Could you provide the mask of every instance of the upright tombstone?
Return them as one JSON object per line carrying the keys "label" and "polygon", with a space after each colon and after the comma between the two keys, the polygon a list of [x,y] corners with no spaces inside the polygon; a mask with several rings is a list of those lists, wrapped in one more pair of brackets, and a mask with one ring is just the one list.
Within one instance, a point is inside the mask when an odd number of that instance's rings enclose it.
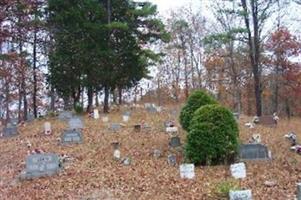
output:
{"label": "upright tombstone", "polygon": [[119,149],[120,147],[120,143],[118,142],[115,142],[111,143],[113,147],[114,151],[113,152],[113,158],[116,160],[120,160],[121,158],[121,153]]}
{"label": "upright tombstone", "polygon": [[230,200],[252,200],[252,194],[251,190],[239,190],[233,191],[235,190],[230,190],[229,195]]}
{"label": "upright tombstone", "polygon": [[267,160],[271,158],[270,154],[267,147],[265,145],[261,144],[244,144],[240,146],[239,151],[239,155],[241,160]]}
{"label": "upright tombstone", "polygon": [[195,177],[195,168],[194,164],[181,164],[180,167],[180,176],[181,178],[192,179]]}
{"label": "upright tombstone", "polygon": [[272,126],[272,127],[277,125],[277,121],[275,120],[273,116],[261,116],[260,118],[259,116],[259,121],[258,123],[265,126]]}
{"label": "upright tombstone", "polygon": [[72,112],[68,111],[62,111],[64,112],[60,112],[58,116],[58,119],[62,121],[67,121],[71,119],[73,115]]}
{"label": "upright tombstone", "polygon": [[51,123],[49,122],[45,122],[44,125],[44,134],[47,135],[51,135],[52,131],[51,130]]}
{"label": "upright tombstone", "polygon": [[173,137],[170,139],[169,146],[173,148],[175,148],[181,146],[180,138],[178,136],[174,136],[176,137]]}
{"label": "upright tombstone", "polygon": [[99,119],[99,113],[98,109],[94,109],[93,114],[93,118],[95,119]]}
{"label": "upright tombstone", "polygon": [[81,118],[78,117],[74,117],[70,119],[68,123],[69,124],[69,128],[72,129],[76,130],[79,129],[83,129],[84,127],[83,123],[81,119]]}
{"label": "upright tombstone", "polygon": [[46,153],[44,154],[35,154],[29,155],[26,159],[26,166],[25,173],[23,178],[27,179],[38,178],[38,177],[51,176],[57,173],[60,169],[60,165],[59,156],[55,154],[50,153]]}
{"label": "upright tombstone", "polygon": [[61,140],[62,144],[79,144],[83,142],[83,139],[82,134],[79,130],[71,129],[73,130],[68,130],[64,132],[63,133],[61,136]]}
{"label": "upright tombstone", "polygon": [[236,179],[242,179],[246,177],[246,167],[244,163],[235,163],[237,164],[232,164],[230,167],[231,175]]}
{"label": "upright tombstone", "polygon": [[17,126],[11,125],[8,126],[3,128],[3,132],[2,136],[5,137],[13,137],[18,135],[18,133]]}
{"label": "upright tombstone", "polygon": [[125,122],[128,122],[130,117],[129,115],[123,115],[122,119],[124,123]]}

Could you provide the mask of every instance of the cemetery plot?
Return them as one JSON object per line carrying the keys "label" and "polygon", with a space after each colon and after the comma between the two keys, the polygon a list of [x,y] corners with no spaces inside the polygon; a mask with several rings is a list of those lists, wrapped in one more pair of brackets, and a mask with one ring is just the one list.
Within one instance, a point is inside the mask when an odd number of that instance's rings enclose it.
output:
{"label": "cemetery plot", "polygon": [[268,149],[265,145],[259,144],[243,144],[242,146],[241,144],[239,151],[239,155],[241,160],[266,160],[270,159],[270,157]]}
{"label": "cemetery plot", "polygon": [[29,155],[26,159],[26,166],[25,173],[21,175],[23,179],[29,179],[55,175],[60,169],[60,163],[58,155],[50,153],[44,154],[35,154]]}

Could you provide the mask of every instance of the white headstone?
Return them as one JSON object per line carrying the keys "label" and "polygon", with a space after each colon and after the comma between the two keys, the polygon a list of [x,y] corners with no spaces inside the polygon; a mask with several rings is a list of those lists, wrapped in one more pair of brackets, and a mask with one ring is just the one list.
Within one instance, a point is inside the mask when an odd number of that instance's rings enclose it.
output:
{"label": "white headstone", "polygon": [[194,164],[181,164],[180,167],[180,174],[181,178],[193,179],[195,176],[195,168]]}
{"label": "white headstone", "polygon": [[99,119],[99,113],[98,109],[94,109],[93,115],[94,119]]}
{"label": "white headstone", "polygon": [[229,194],[230,200],[252,200],[252,194],[251,190],[244,190],[236,191],[230,190]]}
{"label": "white headstone", "polygon": [[44,131],[45,135],[51,135],[51,123],[49,122],[45,122],[44,125]]}
{"label": "white headstone", "polygon": [[237,164],[232,164],[230,167],[231,175],[236,179],[241,179],[246,177],[246,168],[245,163],[235,163]]}
{"label": "white headstone", "polygon": [[121,154],[120,150],[116,149],[115,148],[113,155],[114,159],[119,160],[121,158]]}
{"label": "white headstone", "polygon": [[127,115],[123,115],[123,122],[128,122],[129,120],[129,116]]}
{"label": "white headstone", "polygon": [[103,116],[102,119],[103,122],[106,123],[110,120],[109,119],[108,116]]}
{"label": "white headstone", "polygon": [[169,133],[177,133],[178,132],[178,128],[176,127],[166,127],[166,132]]}

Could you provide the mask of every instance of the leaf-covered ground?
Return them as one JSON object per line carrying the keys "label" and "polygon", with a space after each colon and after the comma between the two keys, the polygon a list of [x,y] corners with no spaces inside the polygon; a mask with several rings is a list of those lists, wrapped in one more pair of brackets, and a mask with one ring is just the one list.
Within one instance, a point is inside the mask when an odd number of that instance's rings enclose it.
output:
{"label": "leaf-covered ground", "polygon": [[[111,132],[101,120],[96,120],[84,117],[85,128],[83,131],[84,143],[79,145],[65,146],[58,145],[57,139],[67,127],[67,123],[62,122],[54,118],[52,119],[37,120],[19,127],[20,135],[14,138],[0,139],[0,199],[24,200],[29,199],[118,199],[137,199],[141,200],[160,199],[184,200],[189,199],[223,199],[217,192],[223,185],[232,182],[240,188],[252,189],[254,199],[267,199],[271,200],[275,199],[286,200],[293,199],[296,192],[296,183],[301,180],[301,156],[289,150],[290,144],[282,136],[289,131],[295,131],[299,137],[301,132],[300,119],[281,120],[276,129],[258,126],[252,130],[242,126],[249,118],[243,117],[240,121],[240,136],[242,142],[247,142],[253,133],[260,133],[262,137],[262,142],[267,145],[272,152],[273,161],[265,161],[247,162],[247,179],[236,181],[232,179],[229,170],[229,166],[219,166],[197,167],[195,180],[185,180],[180,178],[178,166],[174,167],[168,165],[167,156],[171,153],[177,154],[179,164],[183,160],[181,152],[169,149],[168,145],[169,137],[164,130],[163,121],[176,118],[169,114],[171,109],[166,110],[159,114],[150,114],[142,109],[132,110],[132,116],[129,122],[117,133]],[[19,181],[18,176],[25,167],[25,161],[28,151],[25,140],[30,140],[33,148],[41,149],[45,151],[60,154],[66,154],[74,159],[65,164],[64,170],[55,176],[25,181]],[[113,160],[113,148],[111,143],[115,141],[121,142],[121,157],[131,157],[132,163],[129,167]],[[152,126],[151,131],[134,132],[133,125],[143,121]],[[46,120],[52,123],[53,136],[43,136],[43,125]],[[109,115],[111,122],[121,122],[121,111]],[[153,149],[162,149],[163,156],[157,159],[153,157]],[[265,181],[271,181],[277,184],[271,187],[264,185]],[[185,141],[185,134],[180,130],[181,139]]]}

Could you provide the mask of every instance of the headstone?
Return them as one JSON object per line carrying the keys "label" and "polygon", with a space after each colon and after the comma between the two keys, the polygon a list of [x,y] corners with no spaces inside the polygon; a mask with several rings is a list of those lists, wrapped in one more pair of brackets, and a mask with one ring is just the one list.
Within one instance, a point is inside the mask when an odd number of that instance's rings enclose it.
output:
{"label": "headstone", "polygon": [[3,130],[3,135],[1,136],[6,137],[12,137],[18,135],[17,126],[10,125],[9,127],[4,127]]}
{"label": "headstone", "polygon": [[127,115],[123,115],[123,122],[128,122],[130,117]]}
{"label": "headstone", "polygon": [[251,190],[238,190],[236,191],[230,190],[229,194],[230,200],[252,200],[252,194]]}
{"label": "headstone", "polygon": [[79,129],[83,129],[84,127],[82,120],[78,117],[73,117],[75,118],[71,118],[68,123],[69,123],[69,128],[73,130],[74,128],[74,130]]}
{"label": "headstone", "polygon": [[171,154],[169,155],[168,156],[168,164],[172,166],[175,166],[177,164],[177,160],[175,155]]}
{"label": "headstone", "polygon": [[241,144],[239,151],[240,159],[243,160],[266,160],[271,158],[270,154],[267,147],[265,145],[259,144],[243,144],[242,146]]}
{"label": "headstone", "polygon": [[81,132],[77,130],[71,129],[73,130],[68,130],[63,133],[61,137],[61,140],[63,144],[79,144],[83,142],[83,140]]}
{"label": "headstone", "polygon": [[112,123],[110,127],[110,130],[114,132],[116,132],[120,130],[121,129],[121,125],[118,123]]}
{"label": "headstone", "polygon": [[109,120],[108,116],[103,116],[102,118],[102,122],[107,123]]}
{"label": "headstone", "polygon": [[178,136],[174,136],[176,137],[173,137],[170,139],[169,146],[173,148],[181,146],[180,138]]}
{"label": "headstone", "polygon": [[93,114],[94,119],[99,119],[99,110],[98,109],[94,109]]}
{"label": "headstone", "polygon": [[162,154],[162,152],[160,151],[161,150],[155,149],[153,153],[153,156],[156,158],[160,158]]}
{"label": "headstone", "polygon": [[277,125],[277,121],[275,120],[273,116],[262,116],[260,117],[259,118],[259,124],[267,126],[275,126]]}
{"label": "headstone", "polygon": [[119,160],[121,157],[121,153],[119,149],[115,149],[113,153],[113,156],[115,160]]}
{"label": "headstone", "polygon": [[29,155],[26,159],[26,163],[25,176],[24,178],[28,179],[46,176],[51,176],[55,174],[59,171],[60,167],[60,163],[58,155],[49,153],[44,153],[46,154],[35,154]]}
{"label": "headstone", "polygon": [[246,167],[244,163],[235,163],[237,164],[232,164],[230,167],[231,175],[236,179],[242,179],[246,177]]}
{"label": "headstone", "polygon": [[166,133],[168,133],[173,134],[178,132],[178,128],[176,127],[166,127]]}
{"label": "headstone", "polygon": [[71,119],[73,115],[72,116],[72,112],[68,111],[64,111],[58,114],[60,115],[58,116],[59,120],[63,121],[67,121]]}
{"label": "headstone", "polygon": [[47,135],[51,135],[51,123],[49,122],[45,122],[44,125],[44,134]]}
{"label": "headstone", "polygon": [[195,176],[195,168],[194,164],[181,164],[180,167],[180,177],[182,178],[193,179]]}
{"label": "headstone", "polygon": [[157,112],[160,112],[158,113],[162,112],[162,107],[160,106],[158,107],[157,108]]}

